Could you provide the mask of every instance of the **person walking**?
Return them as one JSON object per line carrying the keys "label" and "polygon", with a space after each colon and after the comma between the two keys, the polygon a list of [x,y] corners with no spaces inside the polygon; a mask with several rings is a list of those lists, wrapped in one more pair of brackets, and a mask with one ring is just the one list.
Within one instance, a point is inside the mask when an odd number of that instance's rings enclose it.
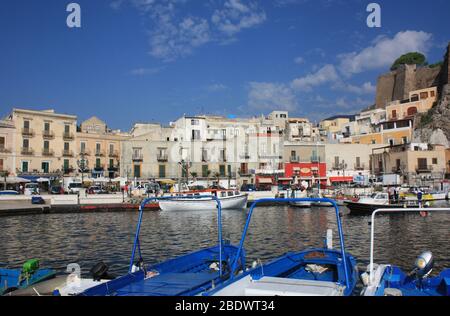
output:
{"label": "person walking", "polygon": [[418,193],[417,191],[417,196],[419,207],[420,208],[422,208],[422,203],[423,193],[419,187]]}

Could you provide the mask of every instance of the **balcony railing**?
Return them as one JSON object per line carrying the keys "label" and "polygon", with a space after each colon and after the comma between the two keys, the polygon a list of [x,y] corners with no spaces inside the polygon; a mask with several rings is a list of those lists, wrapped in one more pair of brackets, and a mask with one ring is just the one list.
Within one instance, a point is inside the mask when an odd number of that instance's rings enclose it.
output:
{"label": "balcony railing", "polygon": [[63,135],[63,139],[66,140],[73,140],[74,138],[74,137],[73,133],[68,132],[64,132]]}
{"label": "balcony railing", "polygon": [[132,158],[133,161],[143,161],[143,154],[141,153],[133,153]]}
{"label": "balcony railing", "polygon": [[168,155],[166,154],[157,154],[157,161],[162,162],[167,162],[168,160]]}
{"label": "balcony railing", "polygon": [[74,153],[73,155],[73,151],[69,150],[63,150],[62,152],[62,156],[65,157],[73,157]]}
{"label": "balcony railing", "polygon": [[86,149],[83,150],[82,148],[80,151],[80,155],[83,156],[90,156],[90,151]]}
{"label": "balcony railing", "polygon": [[43,138],[48,139],[52,139],[54,138],[54,134],[53,132],[48,130],[45,130],[42,132]]}
{"label": "balcony railing", "polygon": [[54,156],[54,151],[50,149],[46,148],[45,147],[42,151],[42,155],[45,156],[49,157]]}
{"label": "balcony railing", "polygon": [[101,150],[96,150],[95,152],[95,156],[100,157],[101,157],[105,156],[105,152]]}
{"label": "balcony railing", "polygon": [[75,171],[75,168],[72,166],[68,166],[70,167],[64,167],[63,170],[64,174],[69,174]]}
{"label": "balcony railing", "polygon": [[27,136],[34,136],[34,131],[32,129],[28,128],[23,128],[22,131],[22,135]]}
{"label": "balcony railing", "polygon": [[433,169],[433,167],[431,166],[416,166],[416,173],[431,173]]}
{"label": "balcony railing", "polygon": [[365,170],[365,164],[355,164],[354,167],[355,170]]}
{"label": "balcony railing", "polygon": [[115,171],[115,172],[119,171],[119,165],[109,165],[108,167],[108,171]]}
{"label": "balcony railing", "polygon": [[109,157],[115,158],[119,157],[119,155],[118,151],[114,150],[115,151],[109,151]]}
{"label": "balcony railing", "polygon": [[105,165],[103,164],[97,164],[94,166],[94,170],[97,171],[104,171],[105,167]]}
{"label": "balcony railing", "polygon": [[21,148],[21,154],[24,155],[29,156],[34,155],[34,150],[28,147],[25,147]]}
{"label": "balcony railing", "polygon": [[296,156],[291,156],[290,158],[290,162],[292,163],[296,163],[300,162],[300,158]]}

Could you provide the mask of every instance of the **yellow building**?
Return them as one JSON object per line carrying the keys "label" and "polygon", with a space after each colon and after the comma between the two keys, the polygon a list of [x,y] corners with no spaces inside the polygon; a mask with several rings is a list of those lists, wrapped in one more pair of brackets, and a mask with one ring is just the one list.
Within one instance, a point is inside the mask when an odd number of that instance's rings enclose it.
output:
{"label": "yellow building", "polygon": [[433,88],[424,89],[410,92],[409,99],[402,101],[395,101],[390,103],[386,108],[387,115],[389,120],[399,120],[414,116],[418,113],[425,113],[429,111],[437,100],[437,87],[431,87]]}
{"label": "yellow building", "polygon": [[15,175],[15,165],[14,161],[15,151],[15,128],[13,123],[9,121],[0,120],[0,175],[4,176],[5,175]]}
{"label": "yellow building", "polygon": [[332,134],[341,132],[344,126],[350,122],[350,118],[345,116],[341,117],[337,116],[321,121],[319,126],[321,130],[326,131]]}
{"label": "yellow building", "polygon": [[15,130],[15,142],[13,145],[16,153],[14,162],[16,174],[21,175],[48,175],[52,174],[57,175],[63,173],[67,175],[76,172],[75,143],[75,137],[77,122],[77,117],[72,115],[58,114],[53,110],[45,110],[41,111],[20,109],[14,109],[8,119],[8,120],[14,124]]}
{"label": "yellow building", "polygon": [[379,123],[375,128],[375,132],[368,134],[352,136],[352,143],[357,144],[388,144],[392,146],[397,145],[405,144],[410,142],[412,138],[413,128],[413,123],[412,119],[405,119],[401,120]]}
{"label": "yellow building", "polygon": [[119,172],[121,149],[121,142],[130,138],[126,134],[109,130],[105,122],[96,117],[92,117],[82,123],[81,123],[79,132],[77,132],[77,149],[79,153],[78,157],[78,161],[86,160],[85,172],[89,172],[91,176],[95,178],[104,176],[106,177],[113,178],[119,176]]}
{"label": "yellow building", "polygon": [[371,157],[372,165],[372,172],[377,175],[384,174],[398,174],[402,176],[404,180],[412,184],[420,184],[424,181],[443,180],[446,170],[446,151],[444,146],[440,145],[433,145],[417,143],[388,147],[384,147],[373,150]]}

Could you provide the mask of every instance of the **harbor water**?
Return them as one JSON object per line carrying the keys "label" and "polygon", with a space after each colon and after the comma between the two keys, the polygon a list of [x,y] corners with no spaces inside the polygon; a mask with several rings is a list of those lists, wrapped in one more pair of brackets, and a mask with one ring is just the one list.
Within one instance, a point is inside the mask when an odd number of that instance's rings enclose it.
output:
{"label": "harbor water", "polygon": [[[37,258],[41,259],[41,266],[52,267],[63,273],[69,263],[78,263],[86,274],[97,262],[103,261],[110,266],[110,272],[117,274],[126,273],[128,266],[138,216],[137,212],[117,213],[55,214],[8,217],[0,218],[0,263],[13,267],[20,267],[26,259]],[[311,247],[323,247],[327,228],[334,229],[334,246],[339,247],[335,215],[332,208],[301,209],[289,206],[259,207],[254,212],[245,246],[248,258],[247,265],[256,260],[264,262],[290,251],[296,251]],[[377,216],[375,262],[396,264],[408,271],[413,267],[416,257],[425,250],[433,251],[437,271],[450,266],[450,215],[442,213],[434,213],[422,218],[417,214],[405,214],[385,215]],[[217,213],[202,210],[201,212],[145,212],[141,232],[141,243],[144,260],[147,264],[155,263],[193,251],[217,243]],[[369,217],[352,216],[344,214],[348,211],[342,207],[343,216],[342,221],[345,234],[346,249],[357,258],[360,268],[365,269],[369,260],[370,232]],[[246,218],[246,211],[223,211],[223,226],[224,238],[235,244],[239,242]],[[440,202],[435,206],[450,207],[449,202]]]}

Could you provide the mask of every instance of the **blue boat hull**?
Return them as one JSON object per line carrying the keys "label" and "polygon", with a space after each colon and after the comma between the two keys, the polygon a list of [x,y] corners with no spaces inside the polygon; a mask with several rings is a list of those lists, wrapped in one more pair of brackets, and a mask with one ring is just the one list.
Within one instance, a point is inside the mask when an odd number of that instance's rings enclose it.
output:
{"label": "blue boat hull", "polygon": [[28,287],[55,277],[56,272],[50,269],[40,269],[36,271],[28,278],[21,278],[22,273],[22,269],[0,269],[0,296],[18,289],[24,289]]}
{"label": "blue boat hull", "polygon": [[[84,296],[191,296],[200,294],[211,289],[215,286],[219,285],[230,277],[229,268],[237,252],[237,247],[230,245],[223,245],[222,259],[224,271],[221,277],[219,271],[210,267],[219,261],[219,247],[217,246],[195,252],[148,267],[147,272],[152,272],[155,276],[146,278],[145,271],[140,271],[131,273],[89,289],[79,295]],[[240,260],[243,268],[245,265],[245,256],[243,253]]]}
{"label": "blue boat hull", "polygon": [[387,288],[400,290],[402,296],[450,296],[450,269],[447,269],[441,272],[438,276],[427,278],[421,281],[417,280],[415,277],[411,277],[405,274],[399,267],[393,266],[387,266],[383,274],[383,276],[375,293],[375,296],[385,296],[385,291]]}

